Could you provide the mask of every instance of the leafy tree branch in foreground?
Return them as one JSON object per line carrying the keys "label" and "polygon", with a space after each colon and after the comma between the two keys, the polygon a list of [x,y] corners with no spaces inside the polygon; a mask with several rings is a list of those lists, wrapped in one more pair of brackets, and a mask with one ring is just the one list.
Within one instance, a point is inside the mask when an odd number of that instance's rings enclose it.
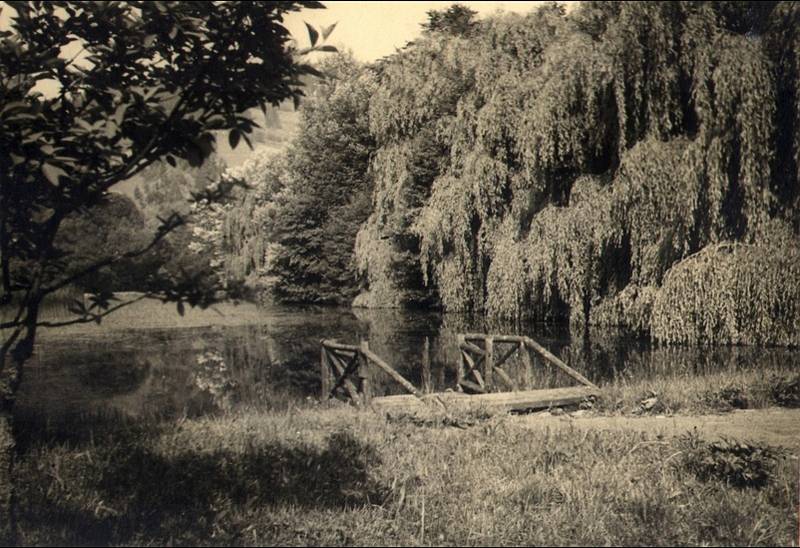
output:
{"label": "leafy tree branch in foreground", "polygon": [[[66,254],[55,245],[60,232],[69,225],[67,219],[103,203],[109,190],[162,159],[171,164],[180,158],[197,167],[213,153],[216,131],[227,131],[232,146],[248,139],[256,124],[243,113],[250,109],[302,97],[301,77],[317,71],[299,60],[299,54],[331,47],[316,44],[320,33],[310,28],[311,49],[291,51],[289,33],[282,23],[285,14],[304,8],[322,8],[319,2],[130,2],[6,2],[5,8],[12,12],[10,29],[0,31],[0,239],[0,278],[3,302],[14,307],[4,324],[0,353],[0,539],[14,543],[12,471],[13,462],[12,409],[25,364],[32,354],[38,327],[42,326],[40,306],[46,296],[106,267],[145,253],[185,221],[179,213],[166,216],[148,243],[130,251],[114,253],[74,271],[68,270]],[[192,278],[160,280],[153,293],[178,304],[203,305],[210,296]],[[98,319],[115,306],[106,295],[96,295],[90,306],[77,311],[77,321]]]}

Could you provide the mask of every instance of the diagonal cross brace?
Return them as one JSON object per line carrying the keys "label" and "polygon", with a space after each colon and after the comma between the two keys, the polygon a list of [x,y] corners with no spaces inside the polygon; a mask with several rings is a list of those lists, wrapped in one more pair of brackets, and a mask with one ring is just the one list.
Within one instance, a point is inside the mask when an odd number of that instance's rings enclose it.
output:
{"label": "diagonal cross brace", "polygon": [[354,354],[350,361],[345,365],[339,356],[329,350],[328,354],[331,363],[339,376],[336,382],[330,392],[330,396],[333,396],[338,389],[344,387],[352,399],[357,402],[359,401],[358,393],[355,387],[348,377],[358,369],[358,353]]}

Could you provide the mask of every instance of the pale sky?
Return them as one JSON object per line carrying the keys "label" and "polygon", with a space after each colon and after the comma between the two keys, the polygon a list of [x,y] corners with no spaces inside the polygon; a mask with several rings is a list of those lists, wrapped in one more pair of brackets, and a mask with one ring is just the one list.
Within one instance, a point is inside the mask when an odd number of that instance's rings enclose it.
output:
{"label": "pale sky", "polygon": [[[357,1],[323,2],[327,9],[321,10],[305,10],[287,15],[284,24],[303,46],[308,46],[308,35],[304,21],[318,28],[339,22],[327,42],[338,47],[351,50],[358,60],[369,62],[390,54],[407,43],[419,36],[421,29],[420,25],[427,20],[427,11],[434,9],[446,9],[456,1]],[[532,10],[546,3],[538,1],[498,2],[463,1],[457,2],[477,12],[479,19],[498,11],[524,13]],[[561,2],[569,5],[576,2]]]}
{"label": "pale sky", "polygon": [[[283,23],[298,41],[300,47],[309,46],[308,33],[304,23],[307,22],[318,29],[337,23],[336,28],[326,42],[344,51],[349,50],[360,61],[369,62],[390,54],[421,34],[421,24],[427,21],[427,12],[432,9],[445,10],[456,1],[443,1],[353,1],[323,2],[327,9],[317,10],[304,9],[287,15]],[[495,2],[461,1],[460,3],[477,12],[479,18],[501,11],[523,13],[531,11],[546,3],[542,1]],[[15,11],[0,0],[0,29],[8,29],[10,15]],[[35,89],[48,95],[55,92],[57,85],[54,81],[44,80],[39,82]],[[61,56],[68,57],[74,55],[80,47],[76,42],[63,48]],[[577,2],[564,1],[569,11]]]}
{"label": "pale sky", "polygon": [[[359,61],[370,62],[390,54],[421,35],[421,24],[427,21],[427,11],[447,9],[457,0],[442,1],[357,1],[322,2],[327,8],[322,10],[303,10],[287,15],[283,23],[298,41],[300,48],[309,45],[305,21],[318,29],[337,23],[336,28],[326,42],[343,50],[350,50]],[[464,5],[477,12],[479,19],[500,11],[507,12],[526,13],[546,3],[541,1],[497,2],[459,1]],[[0,0],[0,29],[8,29],[9,17],[14,11]],[[57,85],[54,81],[43,80],[35,88],[47,95],[55,92]],[[77,43],[72,51],[70,43],[61,54],[65,56],[72,56],[77,50]],[[228,159],[231,165],[240,163],[241,158]],[[578,3],[566,1],[568,11]],[[223,139],[222,147],[227,148],[227,142]],[[246,155],[246,150],[239,155]]]}
{"label": "pale sky", "polygon": [[[419,36],[422,24],[427,20],[426,12],[433,9],[445,9],[456,2],[452,1],[356,1],[323,2],[327,9],[321,10],[305,10],[287,15],[284,23],[302,46],[308,46],[308,35],[303,21],[317,28],[338,22],[337,26],[327,43],[352,51],[356,58],[365,62],[372,61],[389,54]],[[462,1],[458,2],[477,12],[479,18],[499,11],[525,13],[540,6],[546,2],[535,1],[501,2]],[[8,19],[13,11],[0,0],[0,28],[8,28]],[[577,2],[561,2],[569,6]]]}

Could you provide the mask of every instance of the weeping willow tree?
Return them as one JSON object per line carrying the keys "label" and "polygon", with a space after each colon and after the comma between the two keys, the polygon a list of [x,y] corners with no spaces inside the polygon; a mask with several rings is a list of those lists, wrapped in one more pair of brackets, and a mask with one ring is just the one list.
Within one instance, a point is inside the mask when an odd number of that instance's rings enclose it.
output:
{"label": "weeping willow tree", "polygon": [[244,165],[226,170],[224,177],[229,180],[240,181],[246,185],[246,189],[237,189],[235,198],[221,204],[212,204],[208,206],[207,216],[212,218],[214,243],[211,247],[220,258],[220,269],[227,285],[242,287],[247,296],[261,298],[270,290],[270,279],[267,272],[267,257],[271,242],[269,236],[272,232],[277,208],[274,198],[285,185],[287,165],[285,154],[268,149],[257,151]]}
{"label": "weeping willow tree", "polygon": [[[433,32],[383,64],[379,88],[370,105],[370,126],[380,147],[371,168],[375,177],[374,212],[359,234],[357,255],[371,285],[396,298],[375,298],[373,304],[402,304],[399,295],[427,288],[449,310],[485,311],[497,317],[567,318],[576,323],[624,324],[668,341],[761,342],[798,343],[786,337],[769,338],[746,322],[700,336],[711,322],[688,328],[693,334],[674,332],[681,316],[695,309],[664,305],[677,295],[706,302],[706,314],[719,318],[778,307],[784,326],[797,321],[796,280],[778,275],[781,270],[792,272],[800,231],[800,107],[800,8],[796,3],[716,2],[591,2],[567,14],[553,5],[526,16],[495,17],[471,26],[468,36]],[[729,292],[732,273],[742,274],[746,256],[761,258],[753,263],[774,273]],[[732,242],[751,250],[730,256],[709,251],[699,263],[697,252]],[[758,283],[771,285],[771,298],[756,290]]]}
{"label": "weeping willow tree", "polygon": [[[547,15],[560,10],[551,6],[531,25],[520,24],[513,16],[469,25],[469,32],[428,32],[423,38],[382,65],[379,89],[370,104],[371,126],[380,148],[372,165],[376,186],[373,213],[359,235],[357,255],[370,283],[369,305],[419,304],[437,295],[446,309],[469,309],[483,305],[483,290],[488,254],[497,217],[508,209],[507,196],[515,170],[511,165],[512,112],[519,102],[515,95],[524,74],[536,65],[544,47],[539,35],[554,31]],[[535,29],[540,22],[546,29]],[[489,178],[492,184],[481,184]]]}
{"label": "weeping willow tree", "polygon": [[[800,250],[796,247],[745,244],[727,242],[709,246],[679,263],[668,272],[662,288],[653,302],[652,325],[653,335],[660,340],[677,343],[708,344],[721,343],[800,346],[800,267]],[[686,287],[693,288],[692,292],[687,294]]]}
{"label": "weeping willow tree", "polygon": [[226,211],[222,222],[221,233],[227,248],[226,269],[230,277],[242,279],[250,278],[263,272],[266,265],[266,257],[269,241],[264,235],[274,216],[274,204],[270,199],[278,190],[281,183],[281,176],[285,168],[285,160],[280,154],[265,152],[256,156],[239,168],[231,171],[227,175],[247,182],[251,189],[242,196],[240,202]]}
{"label": "weeping willow tree", "polygon": [[469,42],[462,34],[430,33],[386,62],[376,65],[378,77],[376,89],[369,106],[370,130],[379,148],[370,166],[375,187],[371,215],[358,234],[356,244],[357,265],[365,278],[367,289],[356,301],[356,305],[386,307],[418,304],[432,300],[431,291],[423,284],[423,273],[419,262],[420,242],[413,226],[421,208],[429,201],[432,182],[442,170],[448,156],[450,124],[459,98],[472,87],[472,68],[468,50]]}

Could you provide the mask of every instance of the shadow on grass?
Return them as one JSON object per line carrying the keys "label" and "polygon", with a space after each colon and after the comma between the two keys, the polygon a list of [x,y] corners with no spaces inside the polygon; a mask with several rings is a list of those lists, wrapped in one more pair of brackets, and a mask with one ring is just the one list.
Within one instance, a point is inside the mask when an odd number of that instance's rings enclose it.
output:
{"label": "shadow on grass", "polygon": [[113,408],[101,408],[90,410],[75,408],[62,410],[57,414],[43,414],[38,411],[17,406],[14,415],[14,433],[18,453],[23,456],[32,448],[52,447],[64,445],[75,448],[114,443],[121,440],[132,442],[157,437],[169,424],[161,417],[133,417]]}
{"label": "shadow on grass", "polygon": [[80,452],[32,451],[18,471],[20,483],[21,522],[27,544],[105,545],[110,544],[180,544],[237,543],[247,526],[247,515],[266,506],[338,509],[382,502],[389,490],[375,480],[372,473],[381,463],[375,447],[360,440],[347,431],[332,433],[321,446],[302,442],[254,442],[236,451],[225,448],[203,449],[202,440],[197,440],[196,447],[179,446],[174,440],[155,448],[154,440],[123,436]]}

